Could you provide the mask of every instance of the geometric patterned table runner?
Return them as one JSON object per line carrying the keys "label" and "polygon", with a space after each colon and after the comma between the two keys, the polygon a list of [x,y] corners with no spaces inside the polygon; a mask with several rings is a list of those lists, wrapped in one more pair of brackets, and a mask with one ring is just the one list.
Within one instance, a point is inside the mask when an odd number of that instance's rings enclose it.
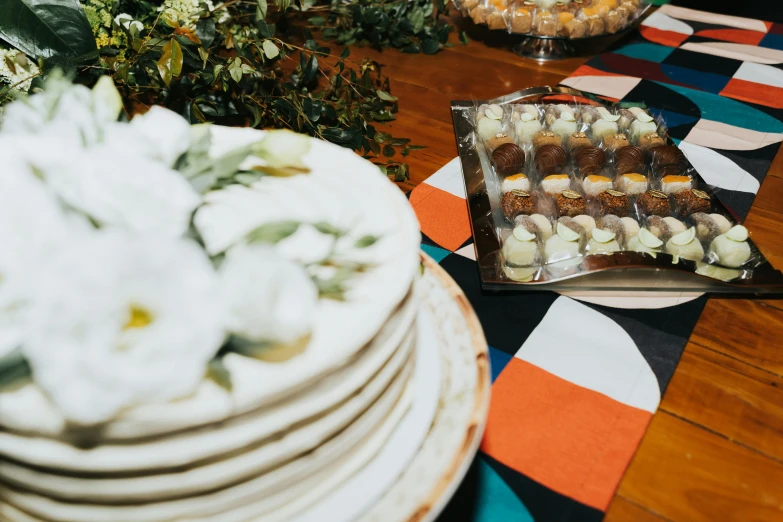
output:
{"label": "geometric patterned table runner", "polygon": [[[476,311],[490,346],[493,384],[489,418],[482,446],[471,473],[442,517],[443,521],[587,522],[601,520],[665,390],[707,299],[703,296],[682,294],[661,298],[640,296],[588,301],[554,293],[494,294],[480,290],[459,162],[456,158],[411,191],[410,201],[419,218],[424,236],[422,249],[439,262],[460,285]],[[614,51],[597,56],[575,71],[563,84],[613,100],[643,102],[666,121],[671,136],[706,181],[721,188],[718,197],[737,219],[744,219],[781,143],[783,130],[783,25],[698,11],[666,5],[644,20],[638,39]]]}

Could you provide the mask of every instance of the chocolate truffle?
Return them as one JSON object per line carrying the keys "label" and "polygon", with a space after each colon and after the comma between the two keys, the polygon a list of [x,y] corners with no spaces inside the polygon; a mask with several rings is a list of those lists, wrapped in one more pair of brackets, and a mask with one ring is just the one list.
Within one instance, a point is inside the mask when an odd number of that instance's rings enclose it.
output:
{"label": "chocolate truffle", "polygon": [[541,131],[532,140],[534,149],[537,149],[545,145],[555,145],[560,146],[562,142],[561,138],[554,133],[550,131]]}
{"label": "chocolate truffle", "polygon": [[567,143],[569,150],[573,153],[583,147],[588,147],[592,145],[590,140],[585,133],[581,132],[576,132],[571,134],[568,138]]}
{"label": "chocolate truffle", "polygon": [[676,165],[684,165],[687,161],[684,155],[680,149],[673,145],[662,145],[650,149],[650,153],[652,157],[652,165],[655,167],[662,167]]}
{"label": "chocolate truffle", "polygon": [[624,134],[620,133],[617,133],[604,136],[604,146],[608,149],[606,150],[615,151],[621,148],[629,145],[628,138]]}
{"label": "chocolate truffle", "polygon": [[624,217],[628,215],[629,211],[629,199],[627,194],[612,189],[608,189],[600,193],[597,198],[603,214],[613,214],[620,217]]}
{"label": "chocolate truffle", "polygon": [[606,160],[606,156],[603,150],[597,147],[590,146],[588,147],[584,147],[578,150],[574,157],[575,162],[581,175],[586,175],[593,174],[601,170],[605,166]]}
{"label": "chocolate truffle", "polygon": [[641,148],[629,145],[621,148],[615,152],[615,162],[617,173],[621,175],[623,174],[630,173],[639,172],[643,170],[645,162],[644,159],[644,154]]}
{"label": "chocolate truffle", "polygon": [[501,207],[506,218],[513,222],[514,218],[519,215],[529,215],[535,213],[536,201],[535,193],[515,189],[511,191],[504,193],[501,200]]}
{"label": "chocolate truffle", "polygon": [[566,216],[573,217],[584,213],[585,209],[585,200],[583,196],[577,192],[572,190],[566,190],[556,196],[557,211],[560,216]]}
{"label": "chocolate truffle", "polygon": [[695,189],[684,189],[675,193],[674,197],[678,212],[680,215],[684,216],[699,212],[705,213],[710,211],[712,205],[710,197],[706,192]]}
{"label": "chocolate truffle", "polygon": [[666,216],[671,212],[670,203],[666,194],[657,190],[651,190],[639,196],[637,203],[642,213],[648,215]]}
{"label": "chocolate truffle", "polygon": [[566,162],[566,155],[563,149],[559,145],[549,144],[540,146],[535,155],[535,163],[540,175],[546,175],[558,172],[562,172]]}
{"label": "chocolate truffle", "polygon": [[492,153],[492,159],[496,170],[499,174],[504,175],[518,173],[524,165],[525,159],[525,153],[519,146],[513,143],[505,143],[498,146]]}
{"label": "chocolate truffle", "polygon": [[657,134],[649,134],[640,136],[638,143],[642,149],[647,150],[659,146],[665,145],[665,141]]}

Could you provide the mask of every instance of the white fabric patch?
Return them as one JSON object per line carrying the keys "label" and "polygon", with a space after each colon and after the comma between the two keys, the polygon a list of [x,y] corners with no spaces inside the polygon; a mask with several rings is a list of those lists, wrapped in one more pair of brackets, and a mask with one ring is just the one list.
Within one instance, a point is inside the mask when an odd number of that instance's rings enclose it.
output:
{"label": "white fabric patch", "polygon": [[584,305],[566,297],[559,297],[551,306],[543,319],[516,354],[517,357],[570,382],[603,394],[621,403],[654,413],[660,403],[660,389],[655,375],[627,332],[610,318]]}

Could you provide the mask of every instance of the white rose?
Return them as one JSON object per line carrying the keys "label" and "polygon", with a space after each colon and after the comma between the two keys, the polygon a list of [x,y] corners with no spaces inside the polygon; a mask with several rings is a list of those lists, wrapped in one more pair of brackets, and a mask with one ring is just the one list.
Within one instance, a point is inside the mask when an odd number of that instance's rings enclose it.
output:
{"label": "white rose", "polygon": [[7,143],[0,141],[0,155],[3,159],[3,171],[0,177],[0,357],[17,347],[22,339],[22,322],[34,289],[38,284],[38,268],[41,263],[78,234],[84,232],[87,224],[72,216],[66,216],[55,199],[40,181],[36,179],[26,164],[15,156],[13,150],[6,147]]}
{"label": "white rose", "polygon": [[125,409],[141,403],[166,401],[184,397],[192,393],[204,377],[207,364],[224,341],[224,316],[220,307],[216,274],[204,252],[193,242],[186,240],[135,236],[119,230],[96,231],[53,256],[44,269],[37,284],[38,294],[29,312],[23,353],[32,367],[34,379],[68,420],[78,424],[90,425],[108,421]]}
{"label": "white rose", "polygon": [[9,104],[5,109],[0,132],[8,134],[21,134],[36,135],[46,130],[48,126],[55,125],[65,134],[71,134],[77,136],[85,147],[102,140],[105,127],[117,120],[116,103],[107,101],[101,89],[97,94],[84,86],[72,84],[62,77],[53,77],[45,83],[43,92]]}
{"label": "white rose", "polygon": [[278,255],[270,246],[252,245],[231,249],[220,268],[222,300],[229,313],[228,325],[231,332],[249,340],[288,344],[301,339],[310,334],[313,327],[316,306],[318,301],[318,292],[313,282],[303,268]]}
{"label": "white rose", "polygon": [[119,148],[119,144],[106,144],[90,149],[59,150],[58,158],[32,160],[47,183],[62,200],[72,207],[86,214],[101,225],[119,227],[142,233],[153,233],[171,236],[182,236],[188,229],[192,213],[201,201],[201,197],[180,173],[133,150]]}
{"label": "white rose", "polygon": [[190,147],[191,139],[191,126],[184,118],[172,111],[155,105],[147,113],[134,117],[130,124],[132,129],[148,140],[154,157],[168,166],[173,166],[178,158]]}
{"label": "white rose", "polygon": [[264,159],[268,166],[277,168],[290,166],[303,167],[302,157],[309,151],[311,144],[310,137],[287,130],[271,130],[267,132],[262,140],[254,146],[254,150],[255,154]]}

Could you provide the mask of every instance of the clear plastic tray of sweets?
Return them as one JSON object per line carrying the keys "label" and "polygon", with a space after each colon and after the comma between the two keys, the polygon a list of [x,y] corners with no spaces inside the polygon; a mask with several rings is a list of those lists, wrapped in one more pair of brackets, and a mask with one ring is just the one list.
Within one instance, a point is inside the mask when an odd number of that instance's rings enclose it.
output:
{"label": "clear plastic tray of sweets", "polygon": [[665,123],[642,106],[614,105],[567,87],[538,87],[487,101],[453,101],[451,107],[482,284],[487,289],[531,289],[550,290],[783,293],[783,275],[770,265],[753,242],[750,232],[719,202],[718,188],[708,185],[668,137]]}

